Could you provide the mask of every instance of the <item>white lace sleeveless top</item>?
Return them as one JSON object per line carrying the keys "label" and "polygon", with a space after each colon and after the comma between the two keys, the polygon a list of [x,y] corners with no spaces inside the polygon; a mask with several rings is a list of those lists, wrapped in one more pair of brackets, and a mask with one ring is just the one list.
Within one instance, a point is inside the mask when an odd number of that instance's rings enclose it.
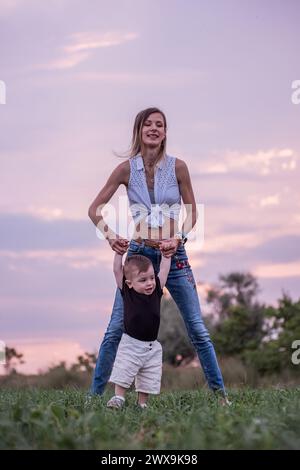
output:
{"label": "white lace sleeveless top", "polygon": [[154,177],[154,195],[155,205],[151,199],[147,185],[145,171],[142,156],[139,154],[129,159],[130,165],[130,174],[127,191],[131,211],[135,224],[144,219],[150,227],[157,228],[163,225],[166,217],[178,220],[181,206],[181,197],[175,171],[175,164],[176,158],[172,156],[166,155],[156,165]]}

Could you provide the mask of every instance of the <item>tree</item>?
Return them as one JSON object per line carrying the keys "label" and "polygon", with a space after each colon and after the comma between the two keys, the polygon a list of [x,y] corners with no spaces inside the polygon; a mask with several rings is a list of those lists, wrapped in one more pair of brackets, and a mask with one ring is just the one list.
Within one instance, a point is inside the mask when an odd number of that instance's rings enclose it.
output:
{"label": "tree", "polygon": [[255,305],[254,299],[259,290],[258,282],[254,276],[250,273],[237,272],[233,272],[228,274],[219,276],[219,284],[210,289],[207,294],[207,303],[213,304],[215,314],[217,314],[219,321],[229,317],[232,312],[232,307],[237,306],[247,307],[248,309]]}
{"label": "tree", "polygon": [[290,370],[296,373],[300,373],[300,366],[292,363],[292,356],[293,352],[292,345],[295,340],[300,340],[300,299],[294,303],[291,298],[287,293],[283,293],[282,298],[278,300],[278,308],[270,307],[266,310],[266,316],[272,320],[271,325],[267,331],[264,340],[258,349],[248,356],[260,373],[277,373]]}
{"label": "tree", "polygon": [[77,357],[78,362],[72,365],[71,370],[74,371],[82,371],[91,372],[94,368],[97,359],[96,354],[92,353],[85,352],[84,354]]}
{"label": "tree", "polygon": [[220,283],[208,292],[207,301],[215,306],[218,317],[218,322],[213,333],[213,341],[218,352],[225,355],[238,355],[245,360],[245,351],[252,351],[257,349],[261,343],[265,335],[264,329],[265,313],[265,306],[258,303],[255,299],[255,297],[259,290],[258,282],[254,276],[248,272],[233,272],[228,274],[219,276]]}
{"label": "tree", "polygon": [[26,362],[22,359],[24,355],[21,353],[17,352],[15,348],[11,348],[6,346],[5,348],[5,352],[6,362],[4,365],[7,374],[13,373],[16,372],[15,367],[19,364],[23,364]]}
{"label": "tree", "polygon": [[292,347],[293,342],[300,339],[300,300],[293,302],[289,295],[285,293],[278,301],[278,308],[257,303],[255,296],[259,289],[256,279],[249,273],[241,273],[235,272],[230,274],[219,276],[221,283],[213,288],[208,294],[207,301],[212,303],[217,308],[218,320],[212,338],[217,351],[222,355],[238,356],[243,362],[252,366],[261,374],[280,373],[287,370],[300,372],[299,365],[293,364],[292,359],[293,352]]}
{"label": "tree", "polygon": [[217,351],[222,354],[227,355],[239,355],[242,359],[244,356],[244,352],[248,350],[256,350],[260,345],[265,334],[263,329],[264,321],[264,309],[259,307],[246,308],[246,306],[238,305],[230,308],[228,317],[217,325],[212,338]]}
{"label": "tree", "polygon": [[229,295],[231,294],[232,298],[237,305],[248,307],[252,306],[253,300],[259,290],[259,286],[256,278],[249,272],[245,273],[241,272],[233,272],[226,275],[220,275],[221,284],[221,288],[227,290]]}

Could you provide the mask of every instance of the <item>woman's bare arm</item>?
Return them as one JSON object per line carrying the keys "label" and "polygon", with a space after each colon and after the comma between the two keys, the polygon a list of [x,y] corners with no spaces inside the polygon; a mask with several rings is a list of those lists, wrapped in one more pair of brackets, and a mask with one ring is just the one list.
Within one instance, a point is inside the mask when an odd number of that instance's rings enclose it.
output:
{"label": "woman's bare arm", "polygon": [[179,188],[187,213],[186,217],[183,222],[182,229],[185,233],[189,233],[192,229],[196,223],[198,215],[197,209],[190,176],[187,164],[183,160],[177,159],[176,162],[176,174],[178,182]]}
{"label": "woman's bare arm", "polygon": [[106,223],[103,218],[102,211],[103,208],[109,201],[115,193],[121,184],[127,184],[129,171],[130,171],[129,162],[128,160],[123,162],[116,167],[111,174],[106,183],[89,207],[88,214],[93,223],[95,224],[104,236],[110,243],[119,238],[120,238]]}

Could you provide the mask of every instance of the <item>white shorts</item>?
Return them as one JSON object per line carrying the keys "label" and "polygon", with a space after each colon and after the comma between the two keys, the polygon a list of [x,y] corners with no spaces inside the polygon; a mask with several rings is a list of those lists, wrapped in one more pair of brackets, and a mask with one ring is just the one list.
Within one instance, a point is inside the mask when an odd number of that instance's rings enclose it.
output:
{"label": "white shorts", "polygon": [[135,378],[135,388],[137,392],[142,392],[152,394],[159,394],[160,392],[162,369],[162,349],[161,345],[157,340],[153,341],[141,341],[131,337],[125,333],[123,333],[117,352],[113,368],[109,381],[125,388],[129,388]]}

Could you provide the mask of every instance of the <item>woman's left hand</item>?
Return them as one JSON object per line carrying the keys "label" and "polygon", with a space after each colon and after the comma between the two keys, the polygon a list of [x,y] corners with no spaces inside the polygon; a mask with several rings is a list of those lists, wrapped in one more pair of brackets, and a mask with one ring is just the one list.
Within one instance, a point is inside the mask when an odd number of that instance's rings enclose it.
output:
{"label": "woman's left hand", "polygon": [[179,244],[180,242],[181,244],[180,239],[172,238],[171,239],[165,240],[163,240],[159,242],[160,250],[165,257],[168,258],[175,254],[177,250]]}

